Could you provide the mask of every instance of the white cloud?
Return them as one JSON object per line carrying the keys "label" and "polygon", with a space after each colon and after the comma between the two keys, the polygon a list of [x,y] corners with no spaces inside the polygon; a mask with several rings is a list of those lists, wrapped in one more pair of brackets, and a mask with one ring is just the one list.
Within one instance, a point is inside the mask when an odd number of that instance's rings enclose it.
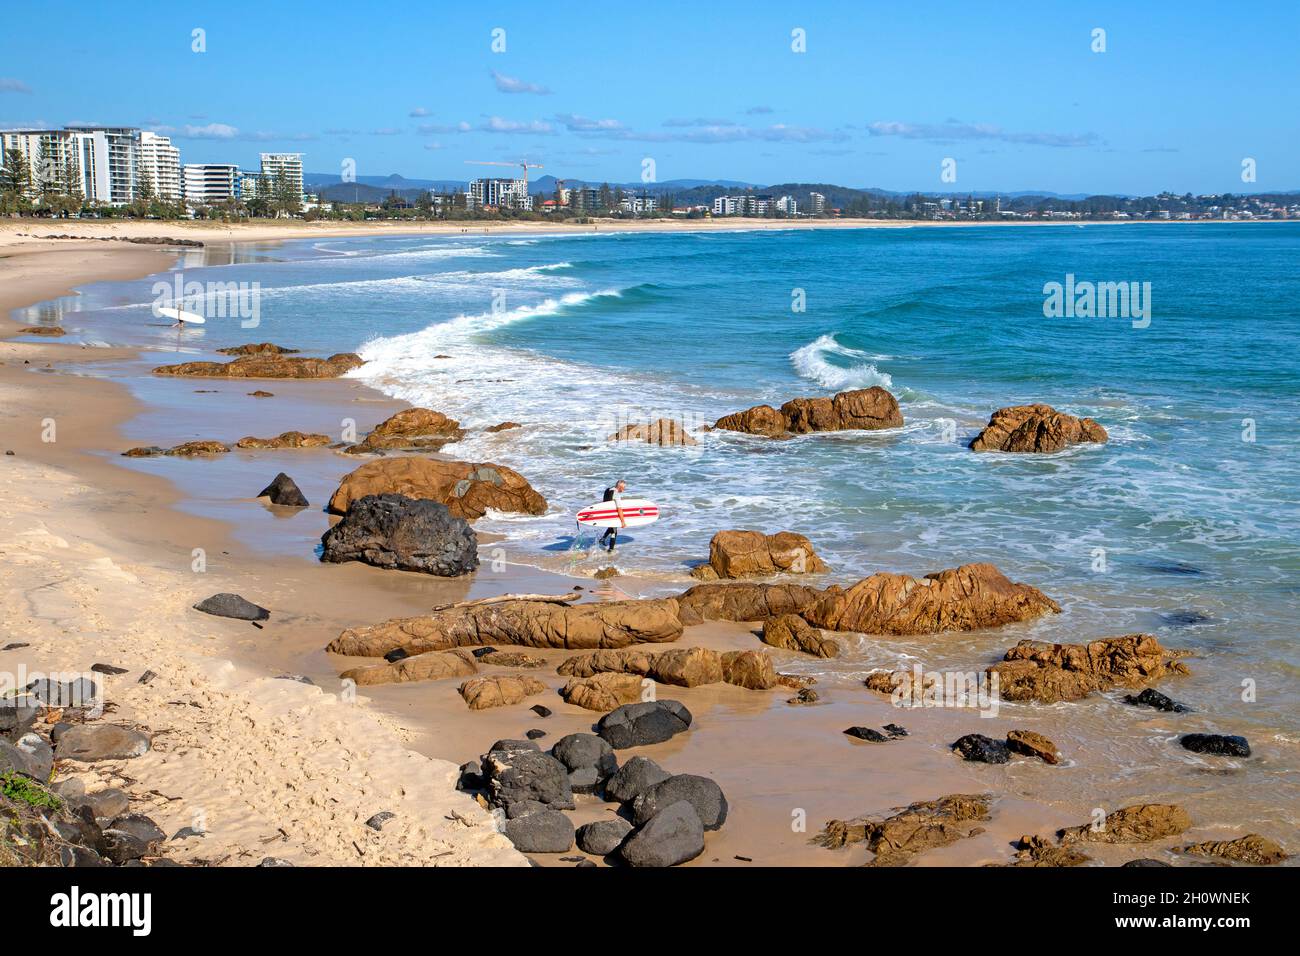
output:
{"label": "white cloud", "polygon": [[484,132],[499,133],[528,133],[551,134],[555,132],[554,127],[549,123],[540,120],[526,121],[509,120],[498,116],[491,116],[478,129]]}
{"label": "white cloud", "polygon": [[990,140],[1022,145],[1039,145],[1055,147],[1079,147],[1096,145],[1101,141],[1096,133],[1066,134],[1035,132],[1011,132],[991,124],[973,124],[951,119],[942,124],[916,124],[893,121],[870,123],[867,128],[872,136],[898,136],[902,138],[945,142],[967,140]]}
{"label": "white cloud", "polygon": [[528,82],[492,71],[491,75],[498,91],[510,94],[525,94],[548,95],[552,92],[547,88],[538,84]]}
{"label": "white cloud", "polygon": [[183,128],[182,135],[188,138],[201,139],[236,139],[239,135],[239,128],[221,123],[211,123],[201,126],[187,125]]}
{"label": "white cloud", "polygon": [[427,116],[431,115],[429,109],[422,107],[416,107],[411,110],[408,115],[413,118],[427,117]]}
{"label": "white cloud", "polygon": [[0,93],[7,92],[29,94],[33,91],[26,83],[14,78],[6,78],[0,77]]}

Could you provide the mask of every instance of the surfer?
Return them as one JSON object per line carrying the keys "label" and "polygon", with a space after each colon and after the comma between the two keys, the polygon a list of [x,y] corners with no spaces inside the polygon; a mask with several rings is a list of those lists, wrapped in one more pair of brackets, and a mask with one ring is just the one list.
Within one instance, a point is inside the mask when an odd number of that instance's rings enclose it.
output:
{"label": "surfer", "polygon": [[[626,487],[626,481],[620,478],[615,484],[604,491],[602,502],[613,502],[619,518],[620,526],[626,528],[626,521],[623,514],[621,503]],[[608,538],[608,545],[607,550],[612,553],[615,547],[619,528],[610,525],[605,531],[600,540],[602,547]]]}

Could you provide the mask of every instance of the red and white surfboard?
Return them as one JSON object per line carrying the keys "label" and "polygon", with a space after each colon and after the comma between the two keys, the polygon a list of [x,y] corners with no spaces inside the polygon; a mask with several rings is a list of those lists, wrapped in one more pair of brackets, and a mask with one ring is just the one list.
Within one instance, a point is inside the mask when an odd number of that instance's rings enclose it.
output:
{"label": "red and white surfboard", "polygon": [[[639,527],[653,523],[658,520],[661,511],[655,503],[645,499],[633,498],[624,498],[620,504],[627,527]],[[581,509],[577,514],[577,522],[581,525],[592,527],[621,527],[618,512],[614,502],[600,502]]]}

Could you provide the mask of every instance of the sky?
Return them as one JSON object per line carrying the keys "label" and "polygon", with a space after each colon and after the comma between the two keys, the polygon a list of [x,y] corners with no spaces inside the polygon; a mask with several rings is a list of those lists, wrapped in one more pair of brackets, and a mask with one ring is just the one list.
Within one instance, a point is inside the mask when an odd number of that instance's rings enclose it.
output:
{"label": "sky", "polygon": [[[337,172],[351,159],[357,175],[459,180],[512,173],[466,162],[527,160],[544,166],[530,175],[615,182],[728,179],[755,183],[810,182],[936,192],[1043,190],[1060,193],[1250,192],[1300,190],[1300,3],[1290,0],[1087,3],[1062,0],[964,2],[698,2],[690,3],[280,2],[233,0],[213,4],[65,2],[10,4],[0,28],[0,127],[94,124],[140,126],[172,136],[185,162],[232,162],[255,169],[260,151],[302,151],[307,172]],[[1245,160],[1254,160],[1255,182],[1242,181]]]}

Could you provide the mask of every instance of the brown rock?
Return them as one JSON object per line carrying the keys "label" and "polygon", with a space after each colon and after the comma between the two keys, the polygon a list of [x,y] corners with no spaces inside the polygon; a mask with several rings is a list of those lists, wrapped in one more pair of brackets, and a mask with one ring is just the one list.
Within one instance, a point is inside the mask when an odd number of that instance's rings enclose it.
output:
{"label": "brown rock", "polygon": [[402,659],[397,662],[362,666],[345,671],[340,675],[340,679],[351,679],[359,686],[431,680],[468,676],[478,672],[473,655],[463,650],[441,652],[430,652]]}
{"label": "brown rock", "polygon": [[832,849],[863,841],[876,856],[870,865],[891,866],[905,864],[914,854],[930,849],[945,846],[972,835],[977,829],[970,826],[972,822],[988,820],[991,797],[987,794],[954,794],[934,800],[915,803],[882,820],[863,818],[849,821],[831,820],[816,841]]}
{"label": "brown rock", "polygon": [[1092,418],[1080,418],[1059,412],[1044,403],[1002,408],[994,412],[989,423],[969,445],[975,451],[1031,452],[1044,453],[1056,452],[1074,444],[1091,442],[1104,443],[1109,439],[1106,430]]}
{"label": "brown rock", "polygon": [[781,406],[781,412],[786,421],[788,430],[797,433],[848,430],[874,430],[902,427],[903,420],[897,401],[893,395],[878,385],[869,388],[842,392],[830,398],[793,399]]}
{"label": "brown rock", "polygon": [[784,583],[776,584],[744,583],[703,583],[690,588],[678,598],[682,623],[688,627],[708,620],[758,621],[788,613],[799,613],[819,598],[824,592],[811,586]]}
{"label": "brown rock", "polygon": [[715,421],[714,428],[772,437],[780,436],[787,432],[786,422],[781,412],[769,405],[759,405],[744,411],[727,415]]}
{"label": "brown rock", "polygon": [[605,672],[586,677],[576,677],[568,681],[559,692],[566,702],[592,711],[607,712],[625,704],[641,701],[646,678],[630,674]]}
{"label": "brown rock", "polygon": [[816,683],[816,678],[810,676],[779,673],[776,675],[778,686],[799,690],[805,689]]}
{"label": "brown rock", "polygon": [[1047,703],[1080,699],[1093,692],[1117,686],[1143,687],[1172,674],[1188,674],[1188,668],[1177,659],[1185,652],[1166,650],[1153,635],[1133,634],[1099,639],[1085,644],[1053,644],[1025,639],[1007,651],[1003,661],[987,669],[989,676],[997,674],[1000,698],[1010,701],[1035,701]]}
{"label": "brown rock", "polygon": [[248,449],[276,449],[322,447],[330,444],[331,440],[327,435],[316,433],[305,433],[298,431],[288,431],[272,438],[245,437],[236,442],[236,447]]}
{"label": "brown rock", "polygon": [[613,566],[600,569],[593,573],[593,578],[600,580],[612,578],[621,575],[617,568]]}
{"label": "brown rock", "polygon": [[906,676],[906,672],[893,672],[881,670],[872,672],[864,679],[864,684],[869,690],[888,695],[892,695],[894,691],[900,684],[902,679]]}
{"label": "brown rock", "polygon": [[522,427],[520,423],[510,421],[506,421],[495,425],[487,427],[485,431],[493,433],[514,429]]}
{"label": "brown rock", "polygon": [[717,652],[704,648],[674,648],[654,654],[651,663],[651,669],[648,675],[658,682],[678,686],[691,687],[720,682],[723,678],[723,668]]}
{"label": "brown rock", "polygon": [[498,511],[539,515],[546,512],[547,501],[518,473],[507,467],[488,463],[477,464],[457,461],[441,461],[423,457],[392,457],[368,462],[346,475],[329,502],[329,511],[342,514],[353,501],[370,494],[398,493],[411,498],[425,498],[444,504],[454,516],[473,520],[479,518],[490,508]]}
{"label": "brown rock", "polygon": [[33,326],[20,329],[18,334],[24,334],[56,337],[65,335],[66,333],[64,328],[60,326]]}
{"label": "brown rock", "polygon": [[762,405],[723,417],[714,424],[716,428],[775,437],[788,433],[804,433],[847,430],[874,430],[902,427],[903,420],[897,401],[893,395],[878,385],[869,388],[842,392],[832,397],[798,398],[786,402],[779,411],[768,405]]}
{"label": "brown rock", "polygon": [[1026,730],[1012,730],[1007,734],[1006,741],[1007,747],[1012,751],[1027,756],[1040,758],[1045,762],[1052,765],[1060,764],[1060,753],[1056,746],[1049,738],[1035,732]]}
{"label": "brown rock", "polygon": [[535,678],[525,675],[505,675],[499,676],[474,678],[462,684],[458,690],[471,710],[479,710],[519,703],[529,697],[546,691],[545,685]]}
{"label": "brown rock", "polygon": [[1250,834],[1232,841],[1209,841],[1182,847],[1179,852],[1191,854],[1215,857],[1252,865],[1274,865],[1290,857],[1279,844],[1267,838],[1254,834]]}
{"label": "brown rock", "polygon": [[721,658],[722,670],[722,678],[726,683],[753,690],[767,690],[777,686],[778,680],[771,658],[767,653],[754,650],[742,650],[723,653]]}
{"label": "brown rock", "polygon": [[683,633],[676,600],[669,599],[598,602],[573,606],[523,600],[447,609],[424,616],[389,620],[377,625],[347,629],[327,647],[331,652],[353,656],[382,656],[400,647],[412,655],[431,650],[504,644],[542,648],[594,649],[626,647],[633,644],[671,642]]}
{"label": "brown rock", "polygon": [[496,651],[485,654],[478,658],[479,663],[495,666],[534,669],[543,667],[547,664],[544,658],[515,651]]}
{"label": "brown rock", "polygon": [[1192,825],[1191,818],[1183,808],[1176,805],[1146,804],[1127,807],[1108,814],[1100,828],[1095,829],[1089,824],[1058,830],[1057,836],[1062,843],[1081,841],[1114,844],[1144,842],[1180,834]]}
{"label": "brown rock", "polygon": [[992,565],[978,562],[919,578],[880,571],[845,590],[836,587],[828,588],[821,599],[801,613],[811,624],[828,629],[878,634],[911,635],[986,628],[1024,620],[1049,612],[1060,612],[1059,605],[1032,586],[1011,582]]}
{"label": "brown rock", "polygon": [[557,667],[557,673],[562,676],[577,677],[588,677],[601,673],[624,673],[644,676],[650,674],[654,653],[643,647],[629,647],[627,648],[600,650],[567,658]]}
{"label": "brown rock", "polygon": [[165,454],[173,456],[182,456],[187,457],[191,456],[210,455],[228,453],[232,450],[222,442],[211,440],[197,440],[178,445],[166,451]]}
{"label": "brown rock", "polygon": [[260,389],[249,393],[246,393],[251,397],[263,398],[270,397],[274,397],[274,393]]}
{"label": "brown rock", "polygon": [[703,648],[679,648],[655,653],[638,647],[613,650],[599,650],[593,653],[569,658],[560,665],[557,672],[563,676],[586,677],[605,672],[632,674],[651,678],[660,683],[689,687],[720,682],[724,678],[720,655],[715,651]]}
{"label": "brown rock", "polygon": [[796,614],[784,614],[764,622],[762,638],[765,643],[775,647],[811,654],[818,657],[827,658],[837,657],[840,651],[840,645],[835,641],[825,637],[819,629],[813,627]]}
{"label": "brown rock", "polygon": [[337,378],[365,363],[356,353],[340,353],[326,358],[287,357],[278,353],[259,353],[241,356],[228,363],[208,361],[191,362],[158,367],[153,370],[156,375],[196,377],[307,379]]}
{"label": "brown rock", "polygon": [[628,424],[607,438],[608,441],[646,443],[661,446],[693,446],[699,443],[688,434],[683,423],[672,419],[662,418],[648,424]]}
{"label": "brown rock", "polygon": [[346,449],[347,453],[360,454],[382,450],[429,450],[436,451],[447,444],[461,439],[466,434],[457,421],[440,412],[425,408],[413,407],[396,413],[374,428],[361,442]]}
{"label": "brown rock", "polygon": [[[830,568],[817,556],[810,542],[805,536],[790,532],[780,532],[769,536],[758,531],[729,530],[716,533],[711,540],[709,564],[705,566],[715,573],[708,578],[738,578],[750,576],[767,576],[779,573],[822,573]],[[698,567],[692,573],[697,576]]]}
{"label": "brown rock", "polygon": [[1017,843],[1017,851],[1014,861],[1008,865],[1015,867],[1057,867],[1076,866],[1088,862],[1091,858],[1071,847],[1053,843],[1042,837],[1035,835],[1022,835]]}
{"label": "brown rock", "polygon": [[254,343],[220,349],[216,350],[219,354],[235,356],[263,354],[285,355],[298,353],[300,350],[287,348],[268,342]]}

